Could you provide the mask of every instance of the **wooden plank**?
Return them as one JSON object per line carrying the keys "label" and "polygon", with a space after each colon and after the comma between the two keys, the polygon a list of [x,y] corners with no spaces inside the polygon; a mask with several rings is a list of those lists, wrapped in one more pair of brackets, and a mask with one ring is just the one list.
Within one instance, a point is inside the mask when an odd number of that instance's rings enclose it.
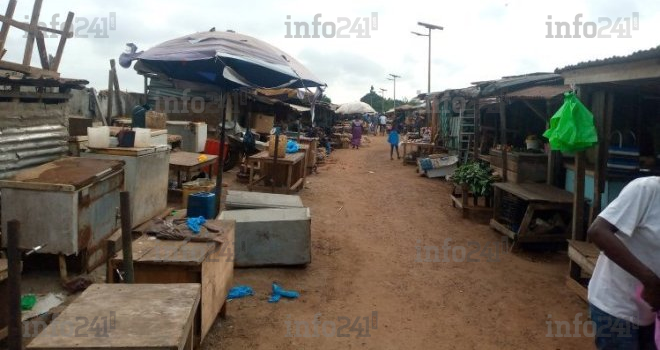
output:
{"label": "wooden plank", "polygon": [[[4,15],[0,15],[0,21],[9,25],[17,28],[22,30],[26,32],[31,32],[30,25],[31,24],[18,21],[13,19],[13,12],[12,16]],[[53,28],[42,26],[37,26],[34,32],[39,31],[63,35],[66,33],[61,30]],[[67,36],[69,38],[73,37],[73,33],[69,32]],[[16,0],[12,0],[10,1],[16,2]]]}
{"label": "wooden plank", "polygon": [[60,74],[54,71],[46,70],[38,68],[17,63],[10,62],[4,61],[0,61],[0,69],[9,70],[23,73],[32,77],[43,77],[56,79],[60,79]]}
{"label": "wooden plank", "polygon": [[573,210],[572,235],[572,240],[585,240],[586,236],[586,232],[584,230],[584,220],[585,210],[584,206],[585,200],[584,192],[585,186],[585,155],[583,151],[581,152],[577,152],[575,156],[575,171],[574,188],[573,195],[574,193]]}
{"label": "wooden plank", "polygon": [[[26,348],[35,350],[46,349],[182,349],[187,342],[200,301],[200,284],[93,284],[74,301],[37,337]],[[81,333],[88,336],[74,336],[53,330],[68,330],[73,333],[72,325],[81,325],[80,317],[87,319],[90,323],[95,319],[102,323],[103,319],[109,320],[107,331],[111,336],[95,336],[94,329],[78,327]]]}
{"label": "wooden plank", "polygon": [[212,327],[226,300],[228,292],[233,280],[235,235],[235,221],[227,221],[222,223],[224,223],[227,230],[226,238],[229,249],[224,249],[220,248],[212,253],[202,266],[202,281],[201,322],[201,338],[203,340]]}
{"label": "wooden plank", "polygon": [[499,108],[500,114],[500,143],[502,146],[502,178],[504,182],[508,182],[508,163],[507,159],[508,157],[508,152],[506,148],[507,142],[507,138],[506,107],[506,102],[504,96],[500,96]]}
{"label": "wooden plank", "polygon": [[[285,163],[290,164],[295,164],[303,160],[306,156],[302,153],[289,153],[282,157],[278,157],[277,164],[283,164]],[[274,159],[268,155],[268,151],[264,151],[257,154],[253,155],[249,157],[249,161],[258,161],[261,163],[273,163]]]}
{"label": "wooden plank", "polygon": [[43,0],[35,0],[32,13],[30,20],[30,31],[28,31],[27,41],[25,47],[23,59],[23,65],[27,66],[31,66],[31,61],[33,50],[34,43],[35,39],[35,35],[34,31],[36,31],[38,26],[39,18]]}
{"label": "wooden plank", "polygon": [[574,254],[575,258],[571,260],[578,262],[583,269],[590,274],[592,274],[597,260],[600,255],[600,249],[595,245],[591,243],[582,241],[572,240],[568,240],[569,246],[569,257]]}
{"label": "wooden plank", "polygon": [[604,163],[607,163],[607,160],[602,158],[606,151],[604,149],[609,148],[609,145],[602,142],[604,138],[605,128],[605,101],[606,95],[605,91],[601,90],[593,93],[591,110],[594,117],[594,121],[597,131],[597,135],[599,142],[595,156],[595,162],[593,192],[592,210],[588,218],[588,224],[589,226],[601,211],[601,204],[603,193],[605,189],[605,180],[603,176],[604,167],[600,166]]}
{"label": "wooden plank", "polygon": [[16,3],[17,5],[17,0],[10,0],[8,4],[7,9],[5,13],[5,16],[1,19],[3,23],[0,32],[0,51],[3,56],[5,51],[4,49],[9,30],[11,26],[12,18],[15,11]]}
{"label": "wooden plank", "polygon": [[121,91],[119,85],[115,61],[115,60],[111,58],[110,63],[112,74],[113,89],[115,94],[114,98],[117,109],[117,114],[120,116],[124,114],[123,104],[121,100]]}
{"label": "wooden plank", "polygon": [[58,71],[59,66],[62,58],[65,45],[68,38],[73,36],[71,30],[74,17],[74,12],[68,12],[67,18],[64,25],[58,45],[55,56],[54,56],[51,68],[54,71]]}
{"label": "wooden plank", "polygon": [[112,70],[109,70],[108,77],[107,101],[107,109],[106,116],[108,123],[108,124],[112,124],[113,98],[113,74]]}
{"label": "wooden plank", "polygon": [[577,294],[583,300],[588,303],[588,292],[587,288],[583,286],[579,283],[573,279],[569,277],[566,277],[566,284],[567,288]]}
{"label": "wooden plank", "polygon": [[36,39],[37,47],[41,65],[43,69],[48,70],[50,70],[50,66],[46,47],[43,33],[39,31],[37,31],[36,35]]}
{"label": "wooden plank", "polygon": [[556,187],[545,184],[525,183],[520,184],[499,182],[493,184],[494,187],[499,188],[516,196],[526,201],[532,201],[545,202],[569,204],[573,202],[573,195],[569,192]]}
{"label": "wooden plank", "polygon": [[490,219],[490,227],[499,232],[509,237],[510,239],[515,240],[517,239],[517,234],[498,222],[494,219]]}
{"label": "wooden plank", "polygon": [[158,147],[137,148],[133,148],[112,147],[108,148],[89,148],[95,153],[112,155],[123,156],[131,156],[135,157],[155,153],[157,148]]}
{"label": "wooden plank", "polygon": [[0,283],[8,278],[8,263],[7,259],[0,259]]}
{"label": "wooden plank", "polygon": [[535,209],[533,203],[530,203],[527,207],[519,228],[518,233],[518,238],[521,240],[527,238],[527,234],[529,230],[529,225],[531,224]]}
{"label": "wooden plank", "polygon": [[0,97],[16,99],[38,99],[43,100],[47,99],[58,100],[67,100],[71,97],[71,93],[55,92],[39,92],[15,91],[5,90],[0,92]]}
{"label": "wooden plank", "polygon": [[198,159],[202,154],[198,153],[179,151],[176,152],[171,152],[169,162],[170,166],[176,166],[186,168],[197,166],[203,167],[202,166],[210,165],[219,157],[216,155],[205,154],[207,159],[201,163]]}

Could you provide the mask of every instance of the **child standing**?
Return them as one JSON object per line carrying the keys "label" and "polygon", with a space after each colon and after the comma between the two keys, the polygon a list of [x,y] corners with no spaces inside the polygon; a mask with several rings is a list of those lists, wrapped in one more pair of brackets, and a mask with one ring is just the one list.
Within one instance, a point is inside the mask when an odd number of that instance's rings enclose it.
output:
{"label": "child standing", "polygon": [[390,157],[392,161],[393,159],[393,153],[396,148],[397,159],[400,159],[398,147],[399,141],[399,134],[396,126],[393,125],[388,137],[388,142],[390,145]]}

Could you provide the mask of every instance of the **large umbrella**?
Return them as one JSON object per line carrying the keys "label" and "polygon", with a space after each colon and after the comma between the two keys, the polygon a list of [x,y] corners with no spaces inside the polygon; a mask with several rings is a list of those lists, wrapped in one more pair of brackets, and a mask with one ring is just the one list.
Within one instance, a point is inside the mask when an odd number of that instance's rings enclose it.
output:
{"label": "large umbrella", "polygon": [[298,61],[283,51],[267,43],[249,36],[231,32],[212,31],[192,34],[164,42],[143,52],[121,55],[120,62],[125,68],[129,67],[132,60],[138,60],[135,69],[140,73],[154,73],[164,75],[170,78],[219,86],[231,89],[243,86],[254,88],[306,88],[326,85]]}
{"label": "large umbrella", "polygon": [[354,101],[356,102],[351,102],[343,104],[335,111],[338,114],[354,114],[377,113],[369,104],[359,101]]}
{"label": "large umbrella", "polygon": [[[133,59],[138,61],[134,68],[141,74],[154,74],[172,79],[216,86],[223,90],[229,90],[242,87],[257,88],[304,88],[321,87],[326,85],[295,59],[278,48],[252,37],[232,32],[219,32],[211,31],[192,34],[164,42],[144,52],[137,52],[136,45],[128,44],[132,51],[122,54],[119,61],[123,68],[129,68]],[[220,206],[223,166],[223,162],[219,161],[220,167],[217,177],[215,190],[218,210]],[[224,141],[226,116],[223,105],[221,109],[222,118],[219,139]],[[220,155],[224,154],[224,142],[220,142]],[[321,95],[318,90],[314,97]],[[277,155],[273,161],[277,162]]]}

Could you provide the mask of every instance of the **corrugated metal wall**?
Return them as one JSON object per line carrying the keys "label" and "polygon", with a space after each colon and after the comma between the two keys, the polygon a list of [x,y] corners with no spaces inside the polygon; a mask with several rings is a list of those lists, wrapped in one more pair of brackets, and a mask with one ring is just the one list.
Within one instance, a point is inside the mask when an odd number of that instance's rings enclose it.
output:
{"label": "corrugated metal wall", "polygon": [[42,164],[59,158],[66,155],[68,148],[67,104],[22,103],[6,102],[0,104],[0,179],[8,178],[22,169]]}

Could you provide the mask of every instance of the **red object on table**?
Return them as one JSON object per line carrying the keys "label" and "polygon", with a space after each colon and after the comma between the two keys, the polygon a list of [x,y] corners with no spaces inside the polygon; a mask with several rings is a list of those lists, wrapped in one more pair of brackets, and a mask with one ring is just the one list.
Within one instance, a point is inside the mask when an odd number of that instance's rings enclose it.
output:
{"label": "red object on table", "polygon": [[[220,141],[213,139],[207,139],[205,145],[204,151],[203,153],[207,154],[216,155],[220,156]],[[217,161],[223,160],[227,158],[229,153],[229,143],[225,142],[224,151],[223,157],[219,157]],[[205,173],[209,173],[209,166],[202,169]],[[217,169],[219,169],[219,162],[217,167],[215,167],[216,171],[212,174],[213,176],[217,175]]]}

